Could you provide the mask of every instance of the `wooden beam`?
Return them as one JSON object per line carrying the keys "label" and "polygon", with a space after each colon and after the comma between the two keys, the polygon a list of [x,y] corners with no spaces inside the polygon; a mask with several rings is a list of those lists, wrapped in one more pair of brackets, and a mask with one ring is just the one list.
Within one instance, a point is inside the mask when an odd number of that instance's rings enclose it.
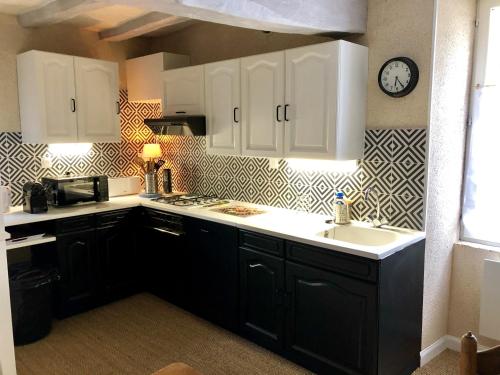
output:
{"label": "wooden beam", "polygon": [[62,22],[75,17],[86,12],[101,8],[110,4],[106,1],[98,0],[56,0],[41,7],[22,14],[18,16],[18,21],[21,26],[26,27],[35,27]]}
{"label": "wooden beam", "polygon": [[176,25],[190,21],[188,18],[179,17],[168,14],[157,12],[151,12],[127,22],[114,28],[104,30],[99,33],[100,39],[110,41],[121,41],[136,37],[167,27],[173,27]]}

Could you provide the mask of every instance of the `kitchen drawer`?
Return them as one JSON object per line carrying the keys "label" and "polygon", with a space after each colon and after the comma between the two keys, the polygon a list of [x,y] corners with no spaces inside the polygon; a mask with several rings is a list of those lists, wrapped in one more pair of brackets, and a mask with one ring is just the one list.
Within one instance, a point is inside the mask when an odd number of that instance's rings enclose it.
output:
{"label": "kitchen drawer", "polygon": [[126,209],[122,210],[118,210],[104,213],[96,215],[96,223],[97,227],[109,226],[123,223],[127,221],[130,221],[133,215],[133,209]]}
{"label": "kitchen drawer", "polygon": [[348,276],[373,282],[376,282],[378,278],[378,262],[373,260],[351,255],[339,253],[332,250],[325,249],[293,242],[286,242],[286,249],[287,259],[306,264]]}
{"label": "kitchen drawer", "polygon": [[92,229],[94,226],[94,215],[84,215],[82,216],[78,216],[57,220],[56,225],[56,233],[59,234],[74,232],[80,231],[88,229]]}
{"label": "kitchen drawer", "polygon": [[249,249],[261,251],[282,257],[283,257],[284,253],[284,240],[277,238],[257,233],[240,230],[239,235],[239,246]]}

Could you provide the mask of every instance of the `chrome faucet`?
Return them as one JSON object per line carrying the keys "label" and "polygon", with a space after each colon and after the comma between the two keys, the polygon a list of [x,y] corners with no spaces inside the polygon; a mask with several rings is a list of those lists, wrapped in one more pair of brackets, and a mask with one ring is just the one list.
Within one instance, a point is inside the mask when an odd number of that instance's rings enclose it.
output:
{"label": "chrome faucet", "polygon": [[370,215],[367,217],[370,221],[373,226],[374,227],[378,228],[384,225],[390,224],[386,218],[381,218],[380,211],[380,203],[379,194],[378,192],[375,188],[369,187],[365,190],[364,194],[364,198],[365,202],[369,200],[368,199],[369,196],[372,191],[375,196],[376,202],[376,216]]}

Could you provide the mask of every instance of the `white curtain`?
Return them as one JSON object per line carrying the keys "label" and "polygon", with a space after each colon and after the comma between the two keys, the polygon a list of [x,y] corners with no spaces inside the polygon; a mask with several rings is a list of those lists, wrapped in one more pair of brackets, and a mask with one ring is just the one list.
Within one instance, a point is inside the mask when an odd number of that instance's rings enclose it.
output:
{"label": "white curtain", "polygon": [[463,230],[462,239],[492,244],[500,244],[500,87],[492,85],[474,89],[472,113],[472,124],[469,130],[469,148],[465,180],[464,203],[462,215]]}

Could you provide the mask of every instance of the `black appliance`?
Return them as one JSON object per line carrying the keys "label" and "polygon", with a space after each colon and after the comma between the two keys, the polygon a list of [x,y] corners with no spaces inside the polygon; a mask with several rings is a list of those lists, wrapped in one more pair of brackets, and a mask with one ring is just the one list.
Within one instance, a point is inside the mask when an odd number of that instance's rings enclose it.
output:
{"label": "black appliance", "polygon": [[206,119],[204,115],[188,115],[179,113],[181,114],[166,116],[161,118],[153,119],[145,119],[144,122],[156,135],[170,135],[193,136],[199,136],[206,135]]}
{"label": "black appliance", "polygon": [[160,297],[183,308],[188,308],[191,301],[190,294],[191,283],[190,256],[188,242],[185,230],[184,217],[151,209],[147,209],[142,212],[143,222],[141,256],[144,263],[143,267],[144,273],[143,277],[146,289]]}
{"label": "black appliance", "polygon": [[26,182],[23,187],[23,211],[29,213],[34,214],[43,213],[47,212],[48,208],[48,204],[47,200],[46,191],[42,184],[35,182]]}
{"label": "black appliance", "polygon": [[84,202],[98,202],[109,201],[108,176],[62,176],[60,177],[42,177],[42,183],[47,191],[48,204],[58,207]]}

